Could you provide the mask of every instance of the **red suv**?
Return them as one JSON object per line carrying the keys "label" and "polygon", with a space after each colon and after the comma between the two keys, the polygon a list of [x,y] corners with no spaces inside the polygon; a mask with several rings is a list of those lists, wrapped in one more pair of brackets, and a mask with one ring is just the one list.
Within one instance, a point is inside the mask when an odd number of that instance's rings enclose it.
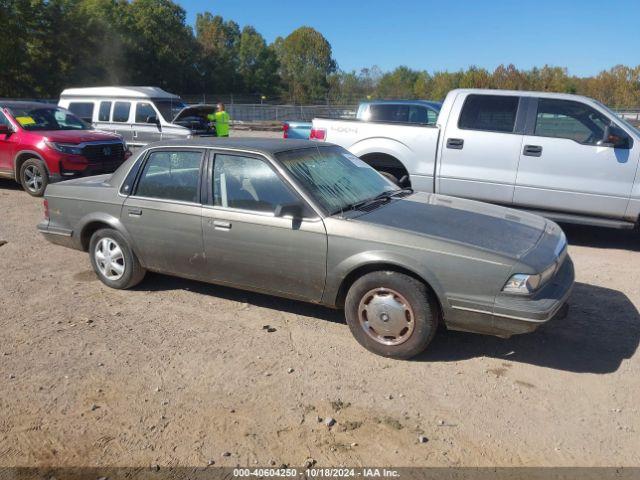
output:
{"label": "red suv", "polygon": [[112,172],[131,155],[124,140],[117,134],[93,130],[89,125],[69,111],[54,105],[32,102],[0,101],[0,177],[15,179],[32,196],[42,196],[48,183],[83,176]]}

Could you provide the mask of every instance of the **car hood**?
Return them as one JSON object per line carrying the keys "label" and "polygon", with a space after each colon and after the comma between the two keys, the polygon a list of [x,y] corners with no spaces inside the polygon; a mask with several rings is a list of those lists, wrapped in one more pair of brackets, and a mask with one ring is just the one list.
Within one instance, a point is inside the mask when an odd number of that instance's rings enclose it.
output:
{"label": "car hood", "polygon": [[494,205],[464,199],[425,193],[414,193],[409,196],[392,201],[353,219],[360,222],[398,229],[416,234],[450,241],[517,259],[523,256],[535,246],[545,231],[547,221],[539,216]]}
{"label": "car hood", "polygon": [[89,142],[110,141],[121,140],[120,136],[113,133],[95,130],[60,130],[58,131],[42,131],[37,133],[45,137],[50,141],[75,144]]}
{"label": "car hood", "polygon": [[198,105],[194,105],[188,106],[179,111],[175,117],[173,118],[172,123],[177,122],[185,118],[195,116],[203,118],[212,113],[215,113],[216,109],[216,105],[211,105],[202,104]]}

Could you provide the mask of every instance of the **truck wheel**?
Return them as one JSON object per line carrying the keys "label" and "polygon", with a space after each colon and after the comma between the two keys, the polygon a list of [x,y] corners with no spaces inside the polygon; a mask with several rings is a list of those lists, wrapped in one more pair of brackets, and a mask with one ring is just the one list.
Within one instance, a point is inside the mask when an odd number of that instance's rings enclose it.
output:
{"label": "truck wheel", "polygon": [[31,195],[37,197],[42,196],[49,182],[48,172],[42,160],[35,158],[30,158],[25,161],[20,168],[19,177],[20,182],[24,190]]}
{"label": "truck wheel", "polygon": [[125,239],[117,230],[106,228],[97,231],[91,236],[89,247],[89,254],[92,266],[100,280],[109,287],[117,289],[126,289],[134,286],[141,282],[147,272],[142,266]]}
{"label": "truck wheel", "polygon": [[348,291],[345,302],[345,316],[350,329],[357,341],[368,350],[379,355],[400,359],[408,359],[424,351],[436,332],[439,319],[439,310],[436,301],[425,284],[408,275],[391,271],[377,271],[365,275],[355,281]]}

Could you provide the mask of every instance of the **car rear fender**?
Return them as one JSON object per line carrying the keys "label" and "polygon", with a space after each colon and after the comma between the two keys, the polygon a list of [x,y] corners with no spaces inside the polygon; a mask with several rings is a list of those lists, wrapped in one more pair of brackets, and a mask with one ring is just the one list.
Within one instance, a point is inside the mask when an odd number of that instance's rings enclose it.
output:
{"label": "car rear fender", "polygon": [[76,240],[80,249],[88,251],[90,239],[94,232],[102,228],[111,228],[117,231],[123,236],[138,258],[141,258],[133,239],[118,217],[102,212],[93,212],[86,215],[78,221],[77,228],[73,230],[78,232]]}

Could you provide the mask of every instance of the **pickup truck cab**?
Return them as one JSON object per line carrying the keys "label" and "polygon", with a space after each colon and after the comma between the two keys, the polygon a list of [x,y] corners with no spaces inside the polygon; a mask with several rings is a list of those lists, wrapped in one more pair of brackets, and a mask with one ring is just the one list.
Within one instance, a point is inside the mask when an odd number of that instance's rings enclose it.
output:
{"label": "pickup truck cab", "polygon": [[558,221],[621,228],[634,228],[640,216],[640,177],[638,170],[640,151],[640,132],[601,103],[586,97],[567,94],[497,90],[459,89],[448,93],[435,123],[421,125],[375,121],[314,119],[311,138],[339,144],[396,182],[410,184],[420,190],[474,199],[533,211]]}
{"label": "pickup truck cab", "polygon": [[0,101],[0,178],[12,178],[22,185],[26,192],[33,196],[42,196],[49,183],[76,177],[112,173],[131,155],[123,138],[113,133],[92,130],[90,126],[68,110],[49,104],[34,102]]}

